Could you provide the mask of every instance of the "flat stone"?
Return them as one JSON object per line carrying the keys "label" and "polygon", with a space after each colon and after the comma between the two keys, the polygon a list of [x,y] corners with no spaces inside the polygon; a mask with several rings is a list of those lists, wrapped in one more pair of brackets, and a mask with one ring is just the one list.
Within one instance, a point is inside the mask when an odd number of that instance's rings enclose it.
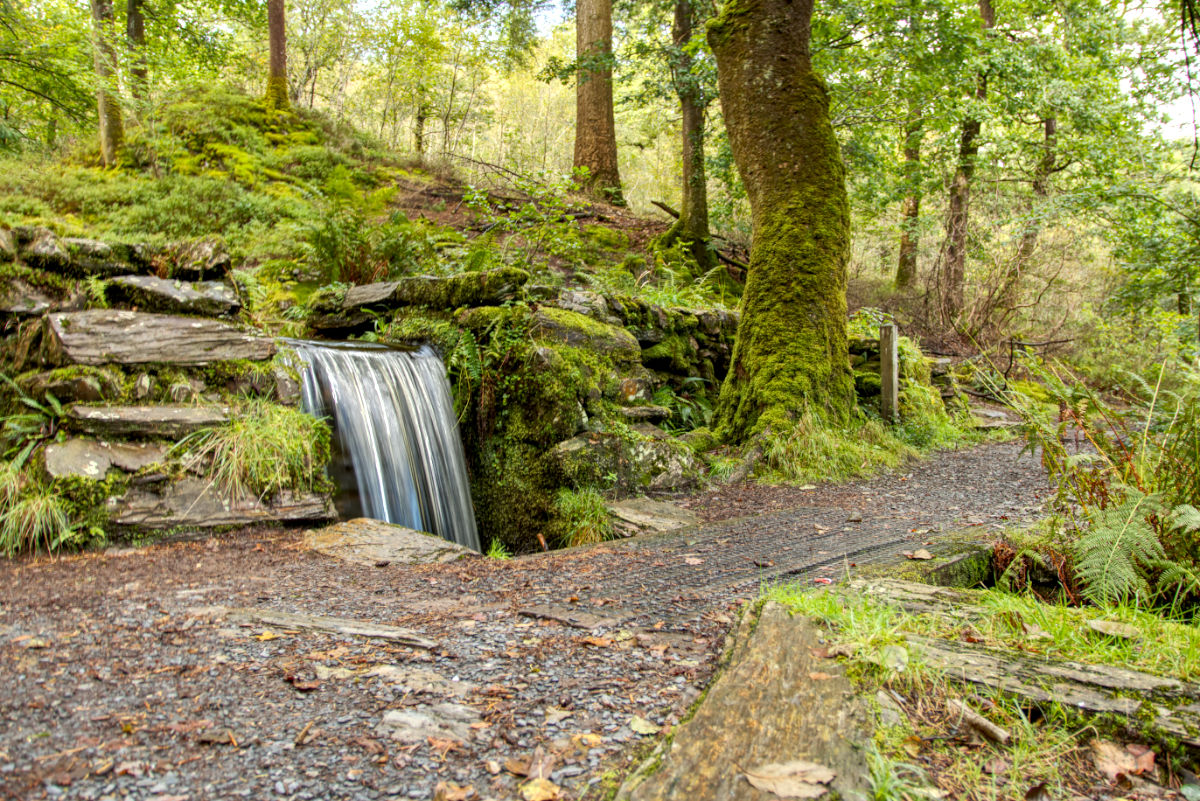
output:
{"label": "flat stone", "polygon": [[18,382],[24,392],[33,398],[44,399],[49,393],[61,403],[82,402],[99,402],[116,398],[121,394],[117,376],[112,375],[106,370],[98,368],[74,368],[80,372],[67,375],[51,372],[37,373],[21,377]]}
{"label": "flat stone", "polygon": [[119,526],[155,530],[179,527],[189,529],[244,525],[268,522],[299,522],[331,519],[335,514],[328,496],[313,493],[296,495],[288,492],[281,492],[269,502],[262,502],[253,497],[237,499],[229,498],[209,479],[187,478],[169,485],[159,492],[139,488],[130,490],[122,496],[108,500],[108,508],[111,522]]}
{"label": "flat stone", "polygon": [[658,423],[667,420],[671,417],[671,410],[665,407],[653,405],[631,406],[618,408],[618,413],[628,420],[635,422],[643,422]]}
{"label": "flat stone", "polygon": [[232,287],[221,281],[186,282],[178,279],[170,280],[151,276],[123,275],[111,279],[108,284],[108,295],[113,302],[135,305],[144,310],[171,313],[209,315],[213,316],[235,314],[241,307],[241,303]]}
{"label": "flat stone", "polygon": [[629,613],[608,614],[604,616],[593,614],[577,608],[548,605],[538,605],[517,610],[519,615],[536,619],[551,620],[576,628],[591,630],[605,628],[610,628],[633,616]]}
{"label": "flat stone", "polygon": [[88,275],[111,276],[132,272],[134,268],[130,246],[119,244],[112,244],[97,240],[80,238],[65,238],[59,241],[69,256],[68,272],[77,275]]}
{"label": "flat stone", "polygon": [[455,703],[444,703],[403,710],[392,710],[386,713],[378,727],[378,733],[398,742],[409,744],[427,744],[430,738],[450,739],[465,743],[471,741],[472,733],[471,724],[479,722],[481,718],[473,708]]}
{"label": "flat stone", "polygon": [[21,317],[38,316],[58,306],[58,300],[43,290],[18,277],[0,278],[0,312]]}
{"label": "flat stone", "polygon": [[221,361],[244,359],[258,361],[269,359],[276,352],[273,340],[244,332],[229,324],[205,319],[119,310],[90,310],[79,312],[52,314],[48,316],[42,342],[43,360],[53,364],[85,364],[89,365],[162,363],[183,366],[202,366]]}
{"label": "flat stone", "polygon": [[229,408],[221,406],[147,405],[139,406],[88,406],[73,404],[65,412],[72,428],[89,433],[110,437],[133,436],[148,438],[176,439],[199,429],[223,424],[228,420]]}
{"label": "flat stone", "polygon": [[654,429],[659,436],[594,433],[580,435],[556,445],[551,454],[564,478],[574,486],[600,485],[615,475],[618,488],[628,491],[643,489],[684,489],[697,485],[703,473],[702,466],[689,447],[664,435],[660,430]]}
{"label": "flat stone", "polygon": [[165,443],[110,443],[83,437],[75,437],[60,443],[50,443],[45,450],[45,470],[52,479],[73,476],[103,480],[110,467],[116,467],[130,473],[160,462],[166,458],[169,448]]}
{"label": "flat stone", "polygon": [[378,678],[404,692],[425,693],[461,698],[468,695],[478,687],[474,683],[463,681],[455,681],[431,670],[403,665],[385,664],[374,667],[363,675],[367,677]]}
{"label": "flat stone", "polygon": [[431,534],[369,518],[359,518],[304,533],[304,547],[355,564],[374,565],[384,562],[401,565],[450,562],[478,555],[475,551]]}
{"label": "flat stone", "polygon": [[70,265],[70,255],[54,233],[45,229],[39,229],[20,252],[21,259],[33,267],[56,273],[65,273]]}
{"label": "flat stone", "polygon": [[695,513],[665,502],[640,497],[627,499],[607,504],[607,508],[614,521],[615,528],[626,536],[631,536],[672,531],[700,523],[699,517]]}
{"label": "flat stone", "polygon": [[577,313],[583,314],[608,324],[620,326],[623,322],[610,312],[608,301],[599,293],[587,290],[563,289],[559,293],[554,305],[560,308]]}
{"label": "flat stone", "polygon": [[211,238],[187,242],[176,243],[166,248],[166,255],[172,264],[171,277],[190,280],[200,280],[224,275],[231,268],[231,259],[223,244],[219,240]]}

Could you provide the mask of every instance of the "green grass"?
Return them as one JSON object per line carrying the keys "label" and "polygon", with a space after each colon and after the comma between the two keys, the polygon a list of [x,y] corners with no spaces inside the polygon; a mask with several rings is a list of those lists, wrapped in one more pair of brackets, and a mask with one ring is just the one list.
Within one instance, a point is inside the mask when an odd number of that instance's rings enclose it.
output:
{"label": "green grass", "polygon": [[175,453],[204,466],[210,478],[230,497],[269,499],[281,491],[303,492],[323,489],[327,480],[323,470],[330,457],[330,430],[325,421],[263,399],[246,399],[225,425],[201,430],[187,437],[176,446]]}
{"label": "green grass", "polygon": [[53,553],[70,539],[73,529],[62,500],[58,495],[42,485],[26,480],[12,464],[4,464],[0,469],[0,551],[10,558],[18,554],[42,551]]}
{"label": "green grass", "polygon": [[501,560],[510,560],[512,555],[505,545],[498,539],[492,539],[485,554],[487,558]]}
{"label": "green grass", "polygon": [[556,519],[555,528],[559,539],[564,547],[574,547],[582,545],[598,543],[611,538],[613,534],[611,523],[602,495],[594,489],[575,490],[563,489],[558,491],[554,499],[553,510]]}

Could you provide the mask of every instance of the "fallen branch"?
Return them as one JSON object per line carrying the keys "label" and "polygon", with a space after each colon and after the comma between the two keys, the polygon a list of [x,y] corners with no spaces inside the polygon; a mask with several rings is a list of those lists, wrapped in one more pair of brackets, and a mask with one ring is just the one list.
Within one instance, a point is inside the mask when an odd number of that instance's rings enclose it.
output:
{"label": "fallen branch", "polygon": [[952,699],[947,702],[947,707],[958,717],[960,721],[985,738],[1000,745],[1007,745],[1011,738],[1011,734],[1005,729],[995,724],[972,709],[965,703],[956,699]]}
{"label": "fallen branch", "polygon": [[308,615],[256,608],[235,608],[227,611],[228,619],[273,626],[283,629],[310,630],[356,637],[383,639],[421,649],[430,650],[437,646],[437,642],[421,636],[412,630],[342,618]]}

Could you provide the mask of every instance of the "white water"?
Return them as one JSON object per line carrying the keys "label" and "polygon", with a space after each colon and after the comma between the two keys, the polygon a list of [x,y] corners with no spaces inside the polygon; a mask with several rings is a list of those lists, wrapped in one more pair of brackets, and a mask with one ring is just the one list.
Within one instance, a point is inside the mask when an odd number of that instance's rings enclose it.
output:
{"label": "white water", "polygon": [[307,413],[332,419],[337,438],[357,486],[361,515],[429,532],[479,551],[479,544],[460,437],[443,363],[429,346],[409,352],[363,343],[323,343],[307,341],[288,341],[300,357],[304,408]]}

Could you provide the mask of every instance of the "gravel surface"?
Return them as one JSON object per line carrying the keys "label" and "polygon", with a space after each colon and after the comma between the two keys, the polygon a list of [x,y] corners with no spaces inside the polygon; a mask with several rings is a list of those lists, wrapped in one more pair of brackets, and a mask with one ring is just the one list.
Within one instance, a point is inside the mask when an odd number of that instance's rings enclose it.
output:
{"label": "gravel surface", "polygon": [[[655,729],[677,722],[709,680],[737,608],[766,582],[841,575],[846,565],[890,559],[941,530],[1003,527],[1034,516],[1048,490],[1039,465],[1012,443],[944,454],[866,482],[808,489],[739,485],[683,499],[706,522],[678,533],[498,562],[481,559],[449,565],[360,567],[305,551],[298,532],[247,530],[191,542],[177,542],[58,559],[26,559],[0,565],[0,674],[6,678],[0,705],[0,784],[8,797],[167,800],[222,798],[337,799],[433,798],[440,782],[443,798],[468,797],[454,788],[472,787],[478,798],[516,798],[527,773],[549,777],[570,799],[599,794],[653,740]],[[438,643],[431,651],[373,640],[236,622],[223,609],[249,607],[350,618],[409,628]]]}

